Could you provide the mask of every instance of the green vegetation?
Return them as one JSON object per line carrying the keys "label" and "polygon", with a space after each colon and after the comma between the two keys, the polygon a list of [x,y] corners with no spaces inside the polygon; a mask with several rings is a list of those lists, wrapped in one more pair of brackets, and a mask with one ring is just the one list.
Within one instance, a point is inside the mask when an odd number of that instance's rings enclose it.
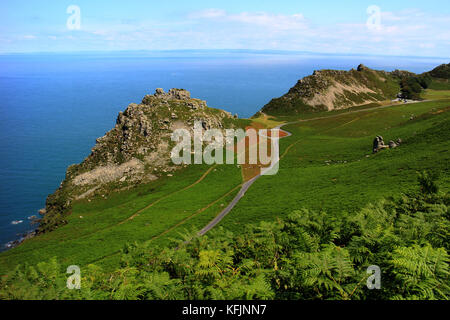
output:
{"label": "green vegetation", "polygon": [[450,64],[443,64],[439,66],[428,72],[432,77],[442,79],[450,79]]}
{"label": "green vegetation", "polygon": [[450,88],[448,81],[450,78],[450,64],[444,64],[439,66],[428,72],[419,75],[403,74],[400,78],[401,92],[402,98],[409,99],[420,100],[421,96],[422,90],[429,88],[435,90],[449,90]]}
{"label": "green vegetation", "polygon": [[[57,255],[61,261],[67,265],[76,264],[82,266],[100,259],[102,265],[114,268],[114,259],[124,245],[131,240],[135,241],[156,240],[159,236],[166,240],[171,237],[180,237],[176,234],[165,234],[166,231],[191,217],[191,225],[181,224],[179,230],[195,226],[199,229],[209,222],[225,203],[230,192],[237,192],[237,188],[241,183],[241,176],[240,171],[237,167],[224,165],[215,167],[196,165],[177,174],[173,177],[159,180],[149,184],[140,186],[133,190],[113,194],[106,199],[101,197],[93,202],[83,201],[75,203],[68,224],[52,232],[33,238],[12,250],[2,253],[0,266],[2,272],[9,270],[24,260],[34,264]],[[207,210],[209,205],[214,205],[214,212]]]}
{"label": "green vegetation", "polygon": [[373,70],[361,65],[355,70],[346,71],[326,70],[315,71],[313,75],[304,78],[298,81],[296,85],[289,90],[289,92],[281,97],[273,99],[260,110],[268,115],[279,116],[307,114],[322,112],[329,110],[347,108],[370,103],[375,103],[386,100],[390,100],[396,97],[400,90],[399,80],[398,77],[386,72]]}
{"label": "green vegetation", "polygon": [[[246,233],[233,233],[219,228],[206,237],[193,239],[191,243],[179,245],[178,249],[156,248],[147,244],[130,244],[122,250],[120,267],[112,273],[106,273],[100,268],[92,264],[82,269],[81,290],[66,290],[66,277],[56,259],[40,263],[35,267],[26,266],[18,267],[0,281],[0,298],[5,299],[336,299],[340,300],[357,299],[448,299],[450,295],[448,241],[450,228],[449,215],[450,198],[448,194],[436,193],[435,183],[427,173],[420,175],[421,193],[404,194],[394,199],[384,200],[369,206],[353,215],[334,216],[323,211],[317,212],[305,209],[291,213],[285,219],[246,226]],[[371,265],[377,265],[381,271],[381,288],[369,290],[366,286],[367,269]]]}
{"label": "green vegetation", "polygon": [[400,91],[402,98],[416,100],[420,100],[423,89],[427,89],[432,82],[432,78],[427,74],[423,74],[425,75],[403,77],[400,81],[401,90]]}
{"label": "green vegetation", "polygon": [[233,128],[244,126],[251,121],[243,119],[235,119],[231,114],[221,110],[208,107],[205,101],[190,98],[190,93],[182,89],[171,89],[167,94],[160,89],[153,95],[146,95],[141,104],[131,103],[124,112],[119,112],[115,127],[98,139],[91,153],[83,162],[71,166],[67,169],[65,178],[60,187],[47,198],[44,216],[39,221],[38,233],[42,234],[52,231],[65,225],[69,222],[68,216],[72,213],[72,203],[80,199],[89,199],[96,196],[103,196],[150,182],[165,176],[170,172],[179,170],[181,166],[174,166],[170,159],[170,152],[175,144],[171,139],[171,134],[176,128],[192,129],[195,121],[201,121],[203,126]]}
{"label": "green vegetation", "polygon": [[[74,201],[66,224],[53,231],[28,240],[16,248],[0,254],[0,299],[448,299],[450,291],[448,283],[449,244],[450,138],[450,90],[431,89],[438,80],[433,79],[428,89],[422,91],[422,96],[429,101],[405,104],[381,105],[381,101],[348,109],[274,117],[261,116],[255,120],[264,125],[275,125],[284,121],[298,121],[283,127],[293,135],[280,140],[280,168],[277,175],[260,177],[217,227],[200,239],[193,236],[218,214],[233,199],[242,184],[241,169],[235,166],[225,165],[212,166],[193,165],[133,188]],[[66,290],[66,267],[77,264],[82,270],[82,290]],[[381,290],[368,290],[365,284],[368,265],[378,265],[383,273]],[[397,147],[372,154],[372,139],[381,134],[385,141],[401,139],[402,143]],[[249,120],[241,120],[240,126],[248,124]]]}
{"label": "green vegetation", "polygon": [[429,84],[429,89],[438,90],[450,90],[450,81],[447,79],[444,80],[440,79],[433,79],[430,85]]}
{"label": "green vegetation", "polygon": [[[449,100],[396,105],[379,109],[371,108],[353,113],[345,112],[322,118],[289,125],[284,128],[293,135],[280,141],[282,158],[277,175],[261,177],[254,184],[231,212],[222,222],[223,227],[235,231],[256,220],[268,220],[275,216],[282,217],[290,213],[293,208],[304,208],[338,214],[344,210],[350,213],[358,210],[368,203],[401,192],[409,192],[414,188],[416,171],[434,168],[441,171],[440,182],[447,191],[450,185],[450,174],[448,164],[450,160],[450,143]],[[372,154],[371,145],[373,138],[377,135],[382,135],[386,142],[400,138],[404,141],[398,148],[386,150],[377,154]]]}

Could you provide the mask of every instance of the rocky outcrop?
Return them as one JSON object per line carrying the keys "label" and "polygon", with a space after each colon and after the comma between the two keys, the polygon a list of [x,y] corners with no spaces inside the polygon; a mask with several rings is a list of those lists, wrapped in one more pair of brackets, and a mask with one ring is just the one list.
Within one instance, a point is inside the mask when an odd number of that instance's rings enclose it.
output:
{"label": "rocky outcrop", "polygon": [[172,142],[171,137],[173,130],[182,128],[193,131],[195,121],[200,121],[204,129],[215,128],[232,128],[236,126],[236,121],[230,113],[217,109],[209,108],[204,100],[190,98],[190,93],[182,89],[171,89],[167,93],[158,88],[154,94],[145,96],[140,104],[132,103],[124,111],[119,113],[114,127],[102,137],[98,138],[90,154],[82,163],[70,166],[67,171],[65,180],[61,184],[59,189],[47,198],[46,207],[42,212],[43,217],[38,231],[43,232],[51,230],[60,225],[66,223],[64,218],[69,212],[73,201],[105,194],[155,180],[181,167],[171,162],[170,154]]}
{"label": "rocky outcrop", "polygon": [[281,115],[304,112],[321,111],[327,111],[337,109],[341,109],[395,98],[399,90],[398,80],[391,74],[387,72],[373,70],[361,64],[357,68],[349,71],[333,70],[322,70],[314,71],[312,75],[306,77],[298,81],[296,85],[290,89],[288,93],[279,98],[274,99],[262,108],[262,112],[271,115]]}
{"label": "rocky outcrop", "polygon": [[182,89],[171,89],[166,94],[162,88],[157,88],[155,93],[152,95],[146,95],[143,99],[142,103],[147,105],[151,105],[155,100],[154,98],[166,101],[171,100],[181,100],[188,101],[193,100],[199,102],[201,102],[202,106],[202,107],[206,107],[206,102],[198,99],[191,99],[190,92],[186,90]]}
{"label": "rocky outcrop", "polygon": [[390,148],[390,149],[398,147],[402,142],[402,139],[400,138],[397,139],[395,143],[392,139],[388,143],[388,145],[385,144],[382,136],[376,136],[373,141],[373,153],[377,153],[379,151],[383,149]]}
{"label": "rocky outcrop", "polygon": [[382,136],[376,136],[373,141],[373,153],[375,153],[382,149],[389,147],[385,145],[384,141]]}

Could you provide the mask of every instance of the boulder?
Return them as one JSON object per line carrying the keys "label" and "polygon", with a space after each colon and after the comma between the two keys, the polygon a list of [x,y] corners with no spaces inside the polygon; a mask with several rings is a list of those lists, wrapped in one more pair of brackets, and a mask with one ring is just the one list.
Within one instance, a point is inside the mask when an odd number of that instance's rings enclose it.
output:
{"label": "boulder", "polygon": [[373,141],[373,153],[375,153],[379,151],[380,149],[387,148],[387,146],[385,144],[382,136],[376,136],[374,140]]}
{"label": "boulder", "polygon": [[365,65],[361,64],[359,64],[357,68],[357,71],[369,70],[368,69]]}
{"label": "boulder", "polygon": [[190,93],[189,91],[182,89],[178,89],[172,88],[174,89],[170,89],[168,94],[174,99],[183,100],[188,100],[191,98]]}

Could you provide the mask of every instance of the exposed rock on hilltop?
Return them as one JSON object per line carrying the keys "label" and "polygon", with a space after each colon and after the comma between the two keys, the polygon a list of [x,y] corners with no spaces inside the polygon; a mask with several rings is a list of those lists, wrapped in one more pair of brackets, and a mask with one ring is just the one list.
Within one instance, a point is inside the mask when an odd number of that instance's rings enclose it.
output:
{"label": "exposed rock on hilltop", "polygon": [[72,201],[77,199],[88,198],[96,194],[103,195],[109,192],[134,186],[141,183],[149,182],[181,167],[171,163],[170,152],[174,143],[170,140],[173,130],[182,128],[192,131],[195,121],[201,121],[204,129],[211,128],[232,128],[237,126],[237,122],[231,114],[225,111],[208,107],[205,101],[191,98],[188,91],[181,89],[172,89],[166,93],[161,89],[157,89],[154,95],[146,95],[140,104],[131,103],[125,111],[119,113],[115,127],[102,137],[97,139],[91,153],[82,163],[70,166],[67,171],[65,179],[58,190],[47,198],[45,213],[42,218],[39,230],[41,232],[47,231],[65,223],[64,216],[69,213]]}
{"label": "exposed rock on hilltop", "polygon": [[361,64],[355,69],[349,71],[329,70],[324,70],[314,71],[313,75],[304,78],[298,81],[296,85],[290,89],[288,93],[279,98],[274,99],[267,104],[261,111],[268,114],[284,114],[325,110],[341,109],[363,104],[386,100],[395,98],[400,89],[396,76],[388,72],[373,70]]}

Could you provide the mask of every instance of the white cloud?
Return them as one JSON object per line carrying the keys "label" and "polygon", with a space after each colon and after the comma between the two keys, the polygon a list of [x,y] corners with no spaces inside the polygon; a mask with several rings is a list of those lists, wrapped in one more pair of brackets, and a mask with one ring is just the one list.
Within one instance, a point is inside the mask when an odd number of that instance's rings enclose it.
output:
{"label": "white cloud", "polygon": [[303,15],[299,13],[290,15],[274,14],[263,12],[244,12],[233,14],[228,13],[224,10],[218,9],[208,9],[192,13],[188,16],[192,20],[208,20],[208,23],[214,24],[215,22],[224,23],[240,23],[246,25],[251,25],[261,27],[271,28],[273,30],[281,30],[304,29],[306,26],[306,21]]}
{"label": "white cloud", "polygon": [[226,16],[226,11],[221,9],[207,9],[203,10],[191,13],[187,16],[191,19],[204,19],[217,18]]}
{"label": "white cloud", "polygon": [[20,38],[27,40],[32,40],[38,38],[34,35],[25,35]]}
{"label": "white cloud", "polygon": [[47,34],[11,35],[5,36],[2,42],[10,41],[23,42],[34,39],[37,44],[42,41],[59,40],[64,45],[63,41],[71,40],[67,47],[84,44],[89,50],[100,50],[106,48],[113,50],[170,49],[267,49],[311,51],[334,53],[356,53],[445,56],[450,50],[450,16],[432,14],[414,9],[403,10],[394,12],[381,11],[381,27],[372,30],[368,28],[365,21],[368,17],[364,11],[353,20],[345,23],[320,23],[311,21],[301,13],[283,14],[263,12],[230,12],[217,8],[212,8],[189,13],[175,20],[123,20],[106,23],[83,20],[83,30],[75,33],[62,30],[58,33],[52,32]]}
{"label": "white cloud", "polygon": [[450,29],[450,16],[446,15],[437,16],[415,9],[407,9],[397,12],[381,12],[381,27],[374,30],[367,27],[365,21],[347,23],[315,25],[301,14],[284,15],[261,12],[252,12],[230,13],[220,9],[209,9],[192,13],[188,16],[191,23],[191,44],[196,43],[202,46],[217,48],[237,48],[272,49],[338,52],[347,52],[383,54],[427,55],[446,54],[449,50],[450,45],[448,41],[450,37],[446,31]]}

